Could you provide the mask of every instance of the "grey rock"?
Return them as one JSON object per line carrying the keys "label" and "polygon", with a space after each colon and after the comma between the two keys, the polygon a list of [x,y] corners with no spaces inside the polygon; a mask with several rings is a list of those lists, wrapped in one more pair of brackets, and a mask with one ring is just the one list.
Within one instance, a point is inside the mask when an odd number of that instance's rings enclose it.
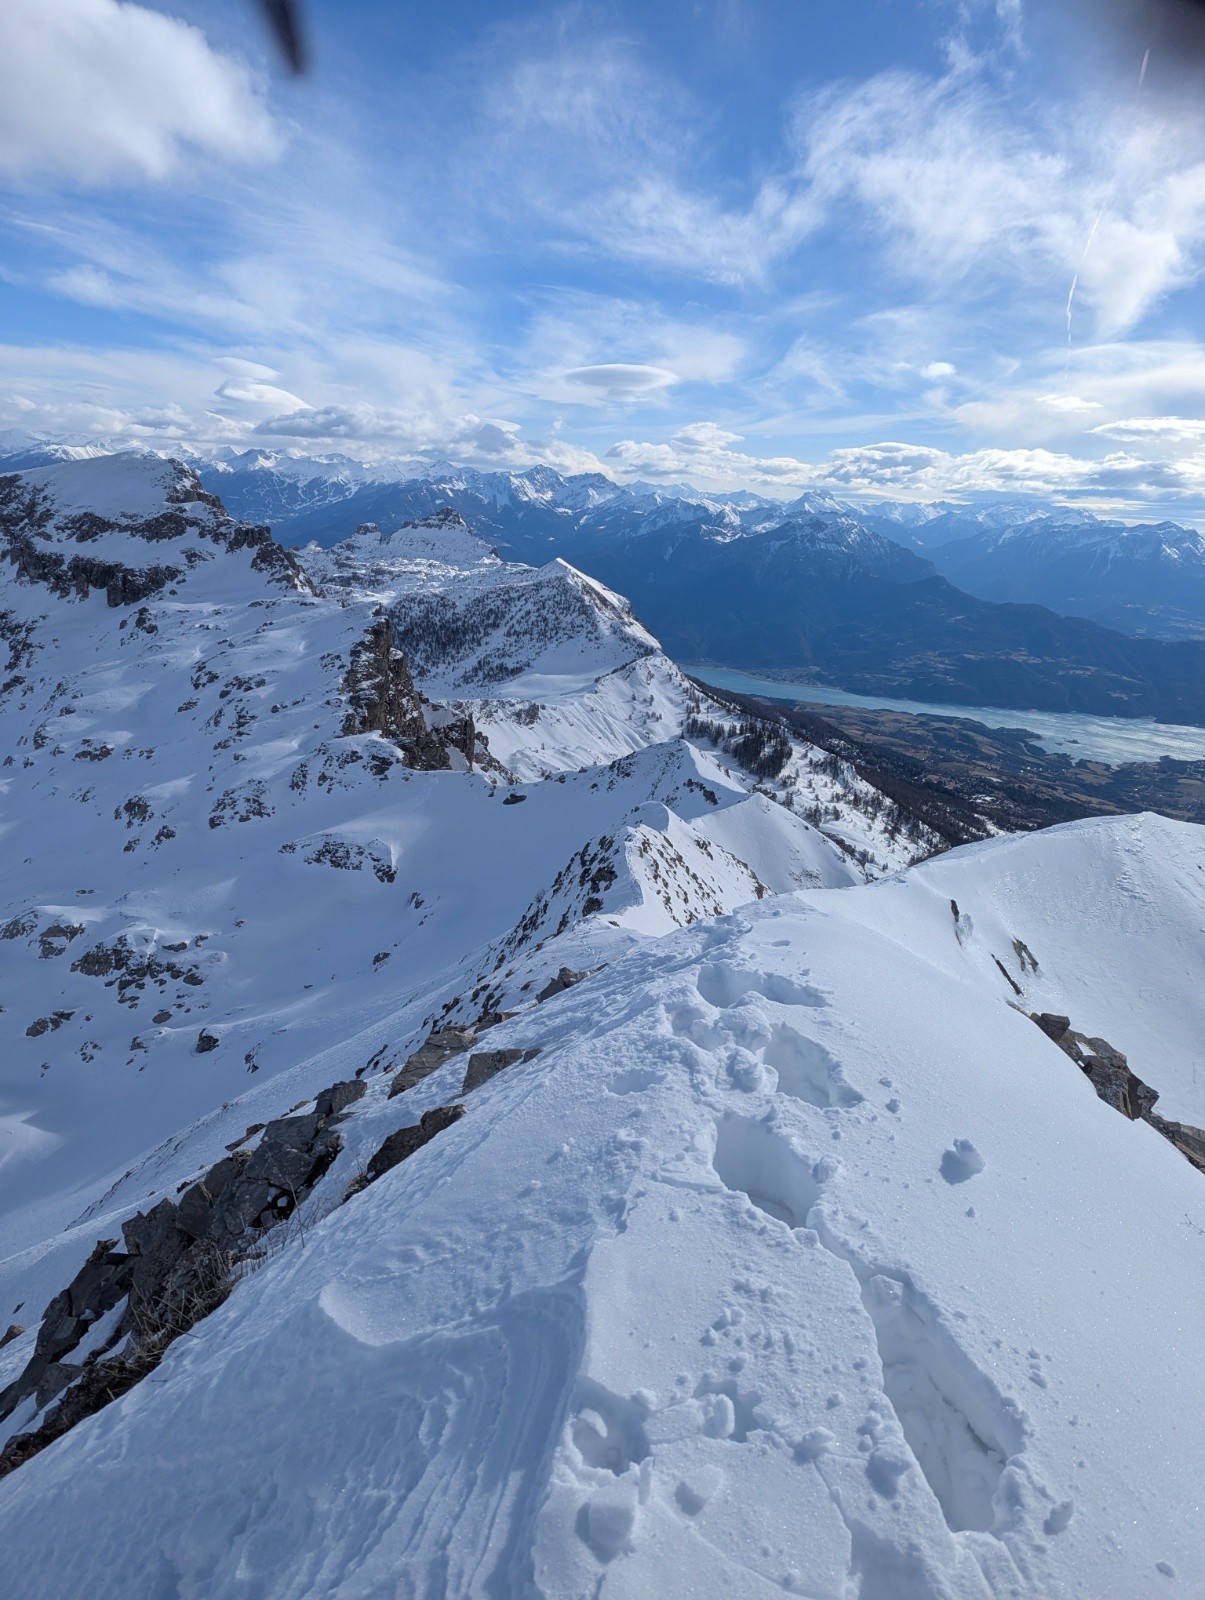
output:
{"label": "grey rock", "polygon": [[67,1290],[69,1312],[78,1317],[89,1315],[94,1318],[111,1309],[128,1290],[132,1269],[131,1259],[126,1253],[117,1251],[113,1240],[100,1240],[84,1266],[72,1281]]}
{"label": "grey rock", "polygon": [[196,1044],[196,1053],[200,1054],[210,1052],[218,1048],[219,1038],[207,1029],[202,1029],[198,1036]]}
{"label": "grey rock", "polygon": [[1048,1013],[1031,1013],[1031,1018],[1046,1035],[1057,1043],[1063,1039],[1070,1029],[1070,1021],[1069,1017]]}
{"label": "grey rock", "polygon": [[[150,1301],[188,1246],[188,1238],[177,1225],[177,1207],[171,1200],[163,1199],[147,1214],[138,1214],[123,1224],[123,1232],[129,1253],[134,1257],[130,1291],[133,1310]],[[131,1316],[127,1311],[127,1326]]]}
{"label": "grey rock", "polygon": [[195,1184],[184,1193],[178,1204],[176,1224],[179,1229],[194,1239],[205,1237],[209,1230],[215,1204],[230,1185],[238,1180],[247,1164],[249,1157],[247,1152],[221,1159]]}
{"label": "grey rock", "polygon": [[403,1128],[390,1135],[370,1160],[366,1174],[366,1183],[371,1183],[406,1159],[465,1114],[466,1108],[458,1103],[426,1111],[418,1125]]}
{"label": "grey rock", "polygon": [[42,1358],[44,1363],[55,1359],[73,1349],[80,1339],[86,1327],[80,1316],[71,1312],[69,1291],[63,1290],[53,1298],[46,1308],[38,1333],[35,1348],[35,1355]]}
{"label": "grey rock", "polygon": [[462,1093],[467,1094],[481,1086],[506,1068],[529,1061],[539,1054],[539,1048],[522,1049],[511,1048],[475,1053],[470,1056],[463,1086]]}
{"label": "grey rock", "polygon": [[408,1057],[390,1088],[390,1098],[404,1092],[431,1074],[453,1057],[466,1052],[477,1037],[472,1030],[454,1027],[433,1029],[420,1047]]}
{"label": "grey rock", "polygon": [[334,1084],[320,1092],[315,1101],[315,1115],[324,1120],[341,1115],[350,1106],[362,1098],[367,1091],[367,1086],[362,1080],[353,1079]]}
{"label": "grey rock", "polygon": [[543,1002],[575,986],[584,980],[588,973],[561,966],[556,977],[551,980],[536,996],[537,1002]]}

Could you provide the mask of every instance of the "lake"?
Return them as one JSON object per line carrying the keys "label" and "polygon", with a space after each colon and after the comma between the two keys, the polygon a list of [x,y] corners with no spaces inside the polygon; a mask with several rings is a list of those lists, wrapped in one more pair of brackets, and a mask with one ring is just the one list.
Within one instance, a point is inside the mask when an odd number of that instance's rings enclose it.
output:
{"label": "lake", "polygon": [[714,687],[744,694],[816,704],[890,710],[908,714],[970,719],[991,728],[1024,729],[1045,751],[1063,753],[1074,759],[1094,760],[1113,766],[1134,762],[1152,762],[1165,756],[1185,761],[1205,760],[1205,728],[1159,723],[1151,720],[920,702],[852,693],[821,685],[764,678],[736,670],[685,665],[683,670]]}

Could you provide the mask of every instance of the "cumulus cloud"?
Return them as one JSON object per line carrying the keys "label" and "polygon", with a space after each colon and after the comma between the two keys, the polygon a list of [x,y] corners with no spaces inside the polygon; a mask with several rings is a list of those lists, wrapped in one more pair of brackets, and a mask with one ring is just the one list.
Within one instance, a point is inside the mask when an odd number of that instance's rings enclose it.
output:
{"label": "cumulus cloud", "polygon": [[451,415],[415,410],[402,412],[358,403],[305,408],[264,419],[250,430],[255,436],[285,443],[302,442],[311,449],[335,448],[367,461],[386,459],[416,462],[450,458],[464,464],[519,469],[544,463],[566,473],[607,471],[591,451],[557,437],[527,440],[519,423],[504,418],[484,418],[470,413]]}
{"label": "cumulus cloud", "polygon": [[52,177],[83,185],[163,179],[175,169],[186,151],[198,151],[228,161],[262,161],[276,154],[280,141],[260,91],[242,63],[213,49],[197,27],[127,0],[6,0],[0,8],[0,172],[19,179]]}
{"label": "cumulus cloud", "polygon": [[1117,510],[1135,510],[1149,504],[1182,504],[1190,510],[1205,505],[1205,461],[1191,455],[1175,460],[1160,460],[1116,452],[1094,459],[1043,449],[980,449],[957,453],[917,443],[891,441],[834,449],[819,463],[783,456],[759,456],[731,448],[740,437],[709,422],[680,429],[665,442],[618,441],[606,454],[626,474],[686,480],[704,488],[755,487],[769,492],[808,489],[826,490],[853,498],[893,498],[922,501],[1008,496],[1039,497],[1056,501],[1078,500]]}

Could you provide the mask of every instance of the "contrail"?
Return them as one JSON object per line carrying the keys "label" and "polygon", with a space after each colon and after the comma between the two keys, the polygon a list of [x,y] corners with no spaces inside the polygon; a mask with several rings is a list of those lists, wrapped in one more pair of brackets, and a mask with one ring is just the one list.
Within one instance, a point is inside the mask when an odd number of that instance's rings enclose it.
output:
{"label": "contrail", "polygon": [[[1115,183],[1115,179],[1109,189],[1092,226],[1078,265],[1071,282],[1066,304],[1067,344],[1067,354],[1064,377],[1067,378],[1072,350],[1072,330],[1074,302],[1080,273],[1085,263],[1102,219],[1110,201]],[[1139,90],[1143,86],[1147,73],[1151,52],[1148,46],[1143,57],[1138,82]]]}
{"label": "contrail", "polygon": [[1087,240],[1079,263],[1070,285],[1066,306],[1067,342],[1067,359],[1065,367],[1065,379],[1069,372],[1069,365],[1072,348],[1072,326],[1074,301],[1078,285],[1079,274],[1087,258],[1101,221],[1108,206],[1111,193],[1111,188],[1097,214]]}

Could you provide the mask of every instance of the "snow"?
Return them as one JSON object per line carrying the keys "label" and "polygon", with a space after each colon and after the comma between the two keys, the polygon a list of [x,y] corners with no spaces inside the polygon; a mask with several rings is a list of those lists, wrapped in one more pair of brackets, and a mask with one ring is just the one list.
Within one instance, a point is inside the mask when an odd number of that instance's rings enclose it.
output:
{"label": "snow", "polygon": [[129,452],[121,454],[88,458],[32,469],[20,475],[33,488],[47,490],[58,515],[87,510],[103,517],[118,516],[131,519],[150,516],[164,509],[170,493],[181,483],[182,472],[176,463]]}
{"label": "snow", "polygon": [[[564,997],[506,1023],[492,1038],[542,1052],[469,1096],[469,1115],[402,1167],[313,1225],[303,1248],[276,1255],[167,1358],[154,1383],[111,1405],[6,1483],[0,1517],[17,1595],[156,1593],[273,1597],[376,1592],[602,1596],[799,1593],[827,1597],[1156,1595],[1168,1564],[1190,1588],[1205,1575],[1198,1533],[1205,1444],[1199,1408],[1202,1179],[1155,1132],[1106,1108],[1071,1063],[974,969],[956,978],[874,925],[881,907],[889,925],[918,874],[902,883],[787,896],[642,946]],[[453,1062],[391,1106],[378,1079],[327,1182],[335,1194],[382,1131],[456,1095],[464,1063]],[[772,1063],[819,1059],[824,1051],[853,1093],[820,1105]],[[944,1151],[975,1149],[982,1167],[958,1185],[942,1181]],[[1105,859],[1116,823],[1091,824]],[[1193,834],[1173,827],[1165,850]]]}
{"label": "snow", "polygon": [[[914,866],[857,781],[796,744],[780,782],[759,786],[726,755],[683,736],[694,692],[618,598],[565,567],[511,568],[446,520],[303,553],[322,594],[307,595],[228,547],[144,606],[152,632],[99,595],[65,601],[0,569],[0,607],[29,629],[30,651],[0,706],[0,818],[8,851],[0,949],[0,1313],[30,1330],[0,1351],[0,1389],[29,1359],[39,1315],[103,1236],[205,1171],[246,1130],[359,1073],[369,1087],[343,1123],[339,1158],[222,1306],[173,1345],[156,1373],[0,1481],[0,1545],[11,1600],[288,1600],[393,1596],[552,1600],[804,1595],[819,1600],[1140,1600],[1203,1586],[1205,1179],[1151,1127],[1119,1116],[1025,1012],[1051,1010],[1125,1051],[1168,1115],[1205,1123],[1195,1077],[1205,920],[1202,830],[1149,816],[1094,821],[969,847]],[[380,735],[343,735],[347,660],[385,606],[438,720],[472,711],[491,759],[477,771],[411,771]],[[466,1094],[464,1055],[396,1097],[393,1074],[437,1020],[471,1024],[487,1006],[505,1014],[476,1048],[535,1052]],[[344,1200],[388,1134],[458,1100],[468,1112],[393,1171]],[[124,937],[143,965],[137,983],[71,968],[84,952]],[[163,504],[158,478],[111,500],[131,526]],[[837,812],[822,834],[783,802],[791,785]],[[541,1004],[533,998],[563,965],[591,975]],[[3,1433],[33,1424],[28,1403]]]}
{"label": "snow", "polygon": [[[150,629],[98,595],[66,601],[0,567],[0,608],[31,632],[30,659],[0,704],[0,823],[9,852],[0,925],[5,990],[0,996],[0,1203],[11,1301],[46,1302],[86,1255],[98,1234],[220,1154],[226,1141],[330,1081],[325,1052],[360,1037],[365,1062],[393,1033],[399,990],[414,1007],[407,1029],[417,1044],[424,1019],[488,979],[505,950],[511,994],[542,986],[561,964],[589,968],[638,937],[737,906],[773,886],[857,882],[863,875],[817,829],[760,795],[734,762],[681,740],[690,688],[620,601],[558,563],[538,572],[501,563],[460,525],[434,524],[322,553],[314,570],[330,592],[318,599],[255,569],[251,552],[204,540],[211,557],[141,608]],[[511,630],[512,680],[475,682],[478,647],[419,676],[430,693],[455,680],[454,710],[472,705],[499,767],[474,774],[409,772],[379,737],[344,738],[341,682],[351,650],[383,604],[452,594],[493,608]],[[96,463],[109,515],[142,562],[176,562],[180,539],[141,540],[138,517],[159,513],[180,469],[138,457]],[[84,953],[125,941],[142,976],[118,989],[118,973],[74,970]],[[848,826],[887,868],[909,858],[882,822],[851,813]],[[82,494],[75,464],[29,474],[61,507]],[[582,850],[610,883],[581,888]],[[827,792],[842,827],[842,781],[820,776]],[[215,1030],[220,1048],[198,1058],[200,1028]],[[72,546],[72,534],[51,523],[46,547]],[[532,644],[533,619],[543,617],[554,643]],[[564,922],[559,951],[538,949]]]}

